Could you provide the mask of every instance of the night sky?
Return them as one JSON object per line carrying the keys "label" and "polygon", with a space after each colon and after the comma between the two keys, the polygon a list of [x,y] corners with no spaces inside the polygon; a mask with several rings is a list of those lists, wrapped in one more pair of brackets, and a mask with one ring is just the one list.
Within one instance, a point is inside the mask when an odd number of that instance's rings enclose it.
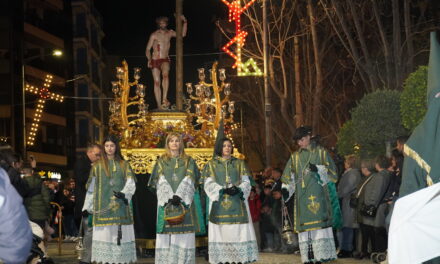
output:
{"label": "night sky", "polygon": [[[153,91],[153,83],[150,70],[146,66],[145,48],[150,34],[156,29],[155,18],[159,16],[168,16],[169,20],[169,29],[175,29],[175,0],[162,0],[156,1],[146,0],[140,1],[128,0],[124,1],[106,0],[94,0],[95,6],[103,18],[103,27],[105,35],[103,45],[108,55],[117,55],[127,59],[130,68],[135,67],[142,67],[142,73],[141,82],[147,85],[149,101],[152,104]],[[188,32],[184,40],[184,82],[197,82],[197,76],[196,69],[203,66],[208,67],[214,60],[218,59],[218,55],[202,55],[186,56],[190,54],[219,53],[219,49],[214,47],[213,40],[213,33],[215,29],[215,20],[219,17],[227,17],[227,8],[218,0],[184,0],[183,7],[183,12],[188,21]],[[170,51],[172,62],[170,76],[170,89],[169,96],[173,104],[175,93],[175,58],[171,55],[175,55],[175,39],[173,39]]]}

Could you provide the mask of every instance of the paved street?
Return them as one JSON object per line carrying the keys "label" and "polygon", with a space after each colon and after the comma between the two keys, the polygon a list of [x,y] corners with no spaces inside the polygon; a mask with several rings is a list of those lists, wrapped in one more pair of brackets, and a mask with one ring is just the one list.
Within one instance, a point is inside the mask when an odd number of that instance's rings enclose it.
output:
{"label": "paved street", "polygon": [[[64,243],[62,247],[62,254],[58,256],[58,248],[56,243],[49,243],[49,254],[54,260],[56,264],[62,263],[69,264],[78,263],[74,249],[74,243]],[[260,260],[256,263],[263,264],[299,264],[301,263],[299,255],[284,254],[268,253],[260,253]],[[352,259],[342,259],[329,263],[336,264],[366,264],[371,262],[365,260],[361,261]],[[143,263],[147,264],[154,263],[154,258],[143,258],[138,260],[138,263]],[[203,258],[197,258],[197,264],[208,264]]]}

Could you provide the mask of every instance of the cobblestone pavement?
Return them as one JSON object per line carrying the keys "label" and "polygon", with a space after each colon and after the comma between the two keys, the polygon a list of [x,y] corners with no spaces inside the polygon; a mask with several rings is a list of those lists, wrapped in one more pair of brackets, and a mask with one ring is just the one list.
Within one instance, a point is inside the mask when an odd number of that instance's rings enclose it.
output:
{"label": "cobblestone pavement", "polygon": [[[78,264],[77,256],[74,249],[75,243],[63,243],[61,250],[62,255],[58,255],[58,245],[55,243],[49,243],[48,247],[49,255],[54,261],[57,264]],[[256,263],[261,264],[301,264],[300,257],[299,255],[287,254],[265,253],[260,253],[260,260]],[[327,263],[336,264],[366,264],[371,262],[365,260],[345,259],[341,259]],[[147,264],[154,263],[154,258],[143,258],[139,259],[137,263]],[[196,263],[199,264],[209,264],[202,258],[197,258]]]}

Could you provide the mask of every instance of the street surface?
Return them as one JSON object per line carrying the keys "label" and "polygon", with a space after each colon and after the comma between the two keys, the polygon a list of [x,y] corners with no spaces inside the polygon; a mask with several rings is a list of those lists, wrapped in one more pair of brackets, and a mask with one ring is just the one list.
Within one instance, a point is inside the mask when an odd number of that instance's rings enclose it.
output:
{"label": "street surface", "polygon": [[[53,259],[56,264],[78,264],[77,256],[74,249],[75,243],[63,243],[61,250],[62,255],[58,255],[58,247],[57,243],[51,242],[48,248],[49,252],[49,256]],[[261,264],[301,264],[300,257],[299,255],[289,254],[265,253],[260,253],[260,260],[256,263]],[[331,262],[327,262],[333,264],[366,264],[372,262],[365,260],[345,259],[341,259]],[[148,264],[154,263],[154,258],[140,258],[137,263]],[[207,264],[209,263],[203,259],[205,258],[197,258],[196,264]]]}

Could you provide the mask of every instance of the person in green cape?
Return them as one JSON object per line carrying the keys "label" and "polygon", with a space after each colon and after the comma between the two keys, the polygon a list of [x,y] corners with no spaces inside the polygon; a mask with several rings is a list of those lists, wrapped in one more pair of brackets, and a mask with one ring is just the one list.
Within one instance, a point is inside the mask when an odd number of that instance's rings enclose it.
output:
{"label": "person in green cape", "polygon": [[341,227],[342,222],[339,204],[334,183],[337,181],[338,176],[336,172],[335,165],[328,152],[316,143],[311,141],[312,129],[309,127],[302,126],[297,128],[294,139],[301,148],[292,154],[286,166],[282,176],[282,191],[285,201],[288,201],[294,193],[294,229],[298,234],[301,259],[303,263],[320,263],[336,259],[336,251],[334,242],[332,226],[336,228]]}
{"label": "person in green cape", "polygon": [[[424,118],[414,130],[404,147],[405,158],[402,173],[402,181],[399,193],[399,197],[394,207],[389,231],[388,250],[389,263],[395,264],[409,263],[440,264],[440,242],[439,238],[440,232],[440,218],[438,201],[440,185],[440,87],[440,45],[437,32],[432,32],[430,41],[431,47],[429,61],[427,95],[427,111]],[[423,212],[429,210],[429,217]]]}
{"label": "person in green cape", "polygon": [[181,135],[177,133],[171,133],[167,136],[165,147],[166,152],[157,160],[150,178],[148,185],[157,195],[158,205],[156,232],[155,263],[160,264],[182,264],[195,263],[195,233],[204,233],[204,228],[200,197],[198,192],[199,174],[195,161],[189,156],[185,154],[184,147],[184,143]]}
{"label": "person in green cape", "polygon": [[91,262],[102,263],[135,263],[137,259],[136,254],[132,211],[129,203],[136,189],[134,175],[129,163],[123,159],[120,150],[119,143],[116,137],[110,135],[104,139],[104,152],[100,161],[93,165],[90,174],[86,197],[83,208],[83,213],[87,213],[93,216],[92,224],[93,228],[91,258]]}
{"label": "person in green cape", "polygon": [[251,190],[250,173],[244,161],[233,157],[233,145],[230,139],[223,137],[223,123],[221,122],[216,141],[214,157],[205,166],[202,173],[202,178],[204,182],[204,189],[209,201],[209,210],[207,213],[209,218],[208,227],[208,244],[209,262],[213,264],[224,263],[251,263],[258,260],[258,247],[251,217],[247,200]]}

